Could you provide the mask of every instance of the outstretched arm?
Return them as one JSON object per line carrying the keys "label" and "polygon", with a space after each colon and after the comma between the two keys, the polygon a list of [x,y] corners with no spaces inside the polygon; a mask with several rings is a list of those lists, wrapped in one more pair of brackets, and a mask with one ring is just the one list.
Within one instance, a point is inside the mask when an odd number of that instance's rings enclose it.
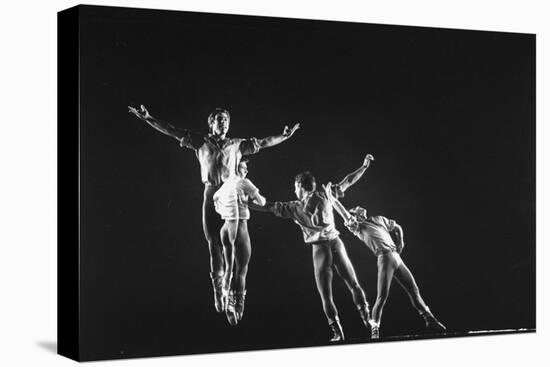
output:
{"label": "outstretched arm", "polygon": [[282,134],[268,137],[260,139],[258,139],[259,147],[264,148],[271,147],[279,144],[290,138],[300,127],[300,124],[295,124],[291,129],[286,125]]}
{"label": "outstretched arm", "polygon": [[196,149],[198,144],[203,139],[200,135],[185,129],[180,129],[165,121],[156,118],[150,115],[146,108],[142,104],[139,109],[129,106],[129,112],[147,123],[156,130],[164,134],[174,138],[180,142],[180,146],[183,146]]}
{"label": "outstretched arm", "polygon": [[371,162],[375,159],[371,154],[367,154],[361,167],[345,176],[341,182],[337,184],[340,188],[342,192],[346,191],[347,189],[358,181],[369,167]]}
{"label": "outstretched arm", "polygon": [[265,201],[264,205],[259,205],[253,201],[249,201],[248,203],[248,207],[253,210],[263,212],[271,212],[273,207],[274,207],[274,203],[272,202]]}
{"label": "outstretched arm", "polygon": [[266,205],[266,199],[260,194],[258,190],[257,190],[248,198],[251,199],[253,203],[261,205],[261,206]]}
{"label": "outstretched arm", "polygon": [[275,216],[290,219],[296,217],[297,210],[300,205],[300,201],[278,202],[272,202],[266,201],[265,205],[261,206],[254,204],[249,201],[249,208],[253,209],[258,211],[269,212],[275,215]]}

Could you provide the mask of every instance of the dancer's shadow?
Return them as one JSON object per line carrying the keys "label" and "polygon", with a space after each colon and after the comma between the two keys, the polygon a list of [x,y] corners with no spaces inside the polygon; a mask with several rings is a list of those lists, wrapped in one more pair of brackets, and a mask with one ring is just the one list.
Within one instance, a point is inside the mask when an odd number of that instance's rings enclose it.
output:
{"label": "dancer's shadow", "polygon": [[52,353],[57,354],[57,342],[55,341],[38,341],[36,344],[46,350]]}

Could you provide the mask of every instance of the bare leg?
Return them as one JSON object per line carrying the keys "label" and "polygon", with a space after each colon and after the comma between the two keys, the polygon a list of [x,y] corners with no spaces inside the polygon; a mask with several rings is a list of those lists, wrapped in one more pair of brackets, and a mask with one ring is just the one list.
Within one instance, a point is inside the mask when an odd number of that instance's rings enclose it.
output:
{"label": "bare leg", "polygon": [[223,286],[224,290],[229,291],[230,288],[234,265],[235,251],[235,243],[239,222],[238,220],[226,220],[220,232],[220,236],[222,241],[224,252],[223,250],[225,266],[224,273],[224,282]]}
{"label": "bare leg", "polygon": [[238,320],[235,309],[236,300],[234,291],[231,288],[232,279],[235,260],[235,242],[238,230],[239,220],[226,220],[220,232],[221,237],[224,248],[225,272],[223,284],[222,299],[222,307],[224,310],[229,323],[234,326],[237,325]]}
{"label": "bare leg", "polygon": [[248,270],[248,266],[251,256],[251,243],[248,230],[247,220],[239,220],[239,224],[235,244],[235,274],[233,282],[233,289],[238,292],[246,290],[246,278]]}
{"label": "bare leg", "polygon": [[235,309],[238,321],[242,319],[244,313],[246,292],[246,278],[248,270],[248,266],[251,256],[251,243],[248,231],[247,220],[240,220],[235,245],[235,271],[232,288],[235,293]]}

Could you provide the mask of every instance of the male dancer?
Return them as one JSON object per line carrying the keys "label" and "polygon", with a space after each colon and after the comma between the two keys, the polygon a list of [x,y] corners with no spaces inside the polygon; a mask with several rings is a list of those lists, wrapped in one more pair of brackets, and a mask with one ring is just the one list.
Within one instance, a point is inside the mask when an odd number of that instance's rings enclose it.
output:
{"label": "male dancer", "polygon": [[227,179],[220,189],[215,193],[213,198],[216,210],[225,221],[221,231],[221,239],[224,247],[225,267],[225,274],[223,286],[223,297],[226,315],[230,324],[234,326],[243,318],[246,292],[245,287],[249,261],[251,256],[251,243],[247,224],[250,214],[247,202],[251,200],[260,205],[265,205],[266,199],[259,193],[259,189],[246,177],[248,173],[248,160],[244,157],[238,165],[238,175]]}
{"label": "male dancer", "polygon": [[342,204],[333,195],[330,181],[327,185],[323,185],[324,191],[338,213],[342,216],[348,229],[354,234],[377,256],[378,276],[376,301],[372,311],[372,318],[369,322],[371,326],[371,338],[378,338],[383,308],[388,297],[391,284],[394,277],[407,293],[414,307],[425,320],[426,327],[439,331],[447,330],[433,315],[421,296],[418,287],[412,274],[401,258],[400,254],[404,246],[403,229],[394,221],[382,216],[367,217],[367,210],[361,207],[354,208],[348,212]]}
{"label": "male dancer", "polygon": [[[267,202],[263,209],[251,205],[252,208],[271,212],[277,216],[292,219],[302,228],[304,243],[311,245],[316,284],[322,302],[323,308],[333,335],[330,341],[344,341],[344,335],[332,294],[333,267],[346,284],[351,294],[365,326],[368,327],[369,309],[363,289],[359,285],[353,266],[350,261],[343,243],[339,237],[339,233],[335,227],[332,206],[324,191],[317,191],[315,177],[309,172],[302,172],[295,177],[295,194],[299,200],[287,202]],[[337,191],[341,196],[348,187],[357,181],[369,166],[372,156],[367,155],[364,164],[357,170],[345,177]]]}
{"label": "male dancer", "polygon": [[230,116],[228,110],[217,108],[208,116],[209,133],[205,135],[176,127],[169,123],[151,116],[142,104],[139,109],[129,106],[129,112],[147,123],[158,131],[179,141],[181,147],[185,147],[194,150],[200,165],[202,181],[205,185],[204,190],[202,212],[203,230],[208,244],[210,256],[210,272],[214,293],[215,310],[222,313],[222,283],[224,272],[224,263],[223,252],[219,234],[222,223],[214,208],[213,201],[213,195],[227,178],[236,174],[238,163],[243,155],[255,154],[261,149],[274,146],[290,138],[299,127],[297,123],[291,128],[285,127],[282,134],[261,139],[252,138],[248,139],[230,138],[226,136],[230,123]]}

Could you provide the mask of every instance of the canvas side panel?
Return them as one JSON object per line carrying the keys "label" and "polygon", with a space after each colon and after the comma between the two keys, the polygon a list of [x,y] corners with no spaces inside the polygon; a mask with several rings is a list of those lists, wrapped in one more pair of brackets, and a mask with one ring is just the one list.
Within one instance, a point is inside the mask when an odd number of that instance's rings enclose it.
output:
{"label": "canvas side panel", "polygon": [[79,98],[79,10],[77,6],[58,13],[58,103],[57,107],[58,119],[58,297],[58,354],[62,355],[75,360],[79,360],[79,257],[80,235],[80,205],[79,201],[81,164],[80,157]]}

